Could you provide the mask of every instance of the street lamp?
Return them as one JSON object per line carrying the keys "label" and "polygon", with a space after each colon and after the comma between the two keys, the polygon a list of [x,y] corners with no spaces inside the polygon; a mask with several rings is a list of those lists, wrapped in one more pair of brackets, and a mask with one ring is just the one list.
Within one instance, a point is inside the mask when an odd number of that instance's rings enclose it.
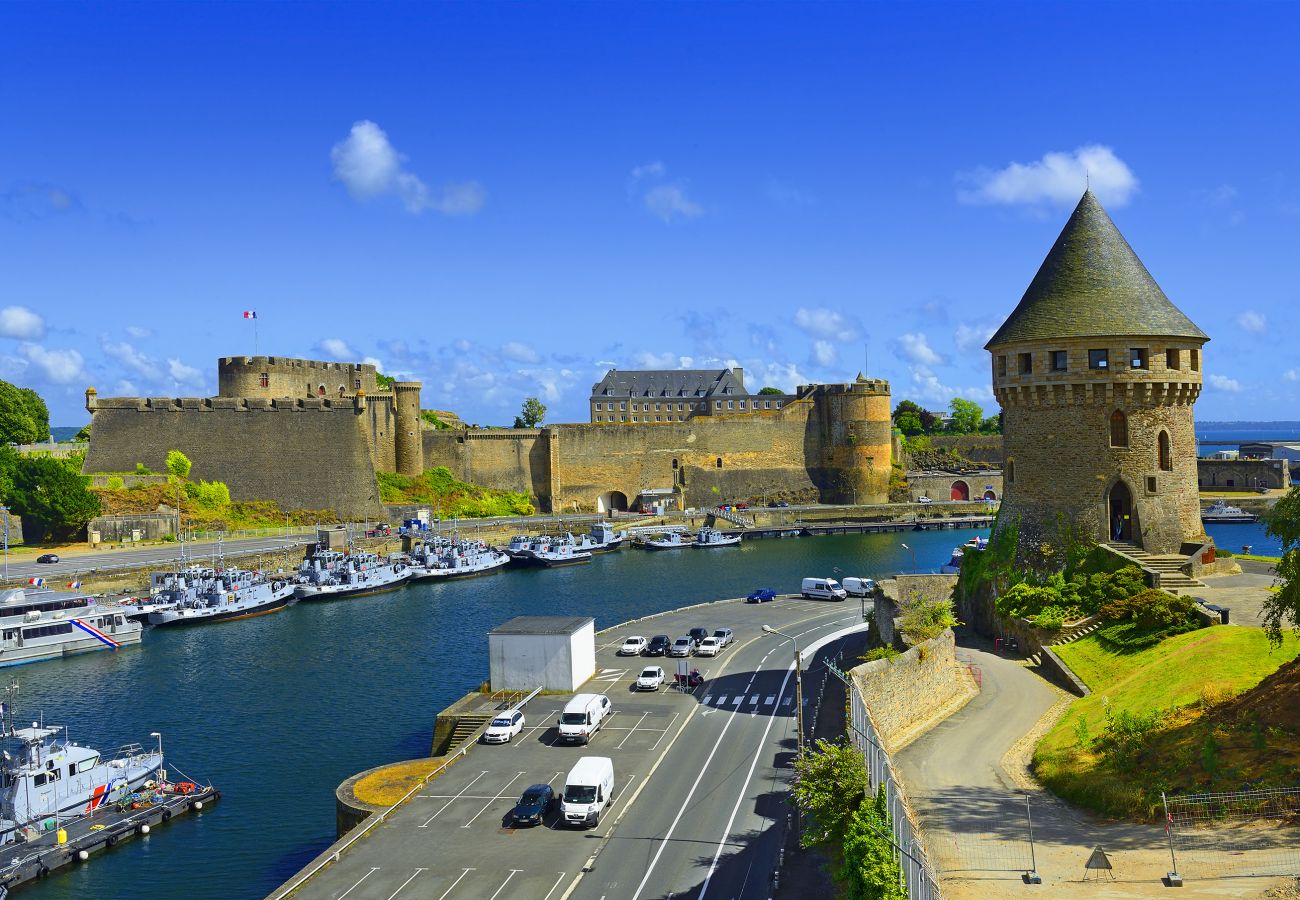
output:
{"label": "street lamp", "polygon": [[797,751],[801,754],[804,748],[804,732],[801,655],[795,638],[767,625],[763,625],[762,630],[767,633],[774,634],[784,638],[794,644],[794,658],[796,678],[796,700],[797,726]]}
{"label": "street lamp", "polygon": [[906,543],[899,544],[902,548],[910,551],[913,557],[914,563],[914,571],[919,572],[919,564],[917,561],[916,551]]}
{"label": "street lamp", "polygon": [[3,515],[4,572],[3,579],[7,582],[9,577],[8,562],[9,536],[9,510],[5,505],[0,505],[0,515]]}
{"label": "street lamp", "polygon": [[161,733],[157,732],[151,732],[149,736],[156,738],[158,743],[158,753],[161,758],[163,755],[163,750],[162,737]]}

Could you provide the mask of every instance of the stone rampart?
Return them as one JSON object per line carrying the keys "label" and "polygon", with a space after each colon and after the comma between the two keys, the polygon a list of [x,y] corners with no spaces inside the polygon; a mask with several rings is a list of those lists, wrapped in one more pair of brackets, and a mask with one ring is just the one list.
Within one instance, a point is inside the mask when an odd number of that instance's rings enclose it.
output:
{"label": "stone rampart", "polygon": [[165,471],[166,453],[173,448],[185,453],[192,462],[191,478],[225,482],[236,500],[274,500],[286,509],[332,509],[341,517],[371,518],[382,514],[366,421],[354,400],[230,398],[104,398],[93,400],[92,440],[83,472],[133,472],[139,462],[154,471]]}
{"label": "stone rampart", "polygon": [[917,502],[923,495],[935,501],[959,500],[978,501],[985,499],[1000,500],[1003,492],[1003,476],[1001,471],[995,470],[965,471],[932,471],[907,472],[907,486],[913,502]]}
{"label": "stone rampart", "polygon": [[966,434],[930,435],[930,445],[934,451],[954,451],[963,458],[976,463],[1000,467],[1003,459],[1003,443],[1001,434],[987,435]]}
{"label": "stone rampart", "polygon": [[956,659],[955,633],[951,629],[895,657],[866,663],[853,668],[849,673],[854,685],[870,712],[887,752],[897,752],[978,694],[979,688],[969,670]]}
{"label": "stone rampart", "polygon": [[1261,489],[1276,489],[1287,490],[1292,486],[1288,461],[1283,459],[1229,460],[1197,459],[1198,487],[1204,491],[1238,491],[1249,492]]}

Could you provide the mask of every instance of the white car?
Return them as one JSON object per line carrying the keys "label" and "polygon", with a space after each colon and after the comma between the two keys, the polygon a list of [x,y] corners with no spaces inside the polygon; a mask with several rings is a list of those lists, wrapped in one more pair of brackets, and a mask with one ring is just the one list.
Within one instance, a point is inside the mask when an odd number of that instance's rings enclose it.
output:
{"label": "white car", "polygon": [[617,653],[622,656],[631,655],[641,655],[648,643],[647,639],[642,636],[632,636],[625,639]]}
{"label": "white car", "polygon": [[517,708],[502,713],[492,719],[482,738],[484,743],[508,743],[523,730],[525,719],[523,715]]}
{"label": "white car", "polygon": [[637,690],[657,691],[664,681],[666,676],[663,669],[657,666],[645,667],[637,679],[635,686]]}
{"label": "white car", "polygon": [[924,504],[929,504],[933,502],[932,499],[927,496],[923,496],[918,498],[918,502]]}
{"label": "white car", "polygon": [[707,637],[700,642],[695,651],[697,656],[716,656],[722,647],[717,638],[711,637]]}

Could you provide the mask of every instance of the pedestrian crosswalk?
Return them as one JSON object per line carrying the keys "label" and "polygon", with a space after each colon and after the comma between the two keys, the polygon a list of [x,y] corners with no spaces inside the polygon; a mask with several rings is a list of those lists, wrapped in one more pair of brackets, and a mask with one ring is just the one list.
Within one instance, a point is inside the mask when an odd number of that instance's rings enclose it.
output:
{"label": "pedestrian crosswalk", "polygon": [[[707,694],[701,699],[704,705],[719,708],[729,706],[738,707],[743,705],[771,707],[777,705],[779,698],[775,695],[747,694],[743,693],[736,695],[717,695]],[[791,705],[791,699],[787,697],[782,701],[785,706]]]}

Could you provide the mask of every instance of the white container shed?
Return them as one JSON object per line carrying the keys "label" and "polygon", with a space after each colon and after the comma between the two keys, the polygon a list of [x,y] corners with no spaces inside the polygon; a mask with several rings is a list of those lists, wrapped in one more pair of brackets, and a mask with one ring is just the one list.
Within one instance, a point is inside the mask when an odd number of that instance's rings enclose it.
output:
{"label": "white container shed", "polygon": [[492,690],[530,690],[539,686],[547,690],[574,691],[594,674],[594,619],[589,617],[544,616],[519,616],[489,631],[490,683]]}

